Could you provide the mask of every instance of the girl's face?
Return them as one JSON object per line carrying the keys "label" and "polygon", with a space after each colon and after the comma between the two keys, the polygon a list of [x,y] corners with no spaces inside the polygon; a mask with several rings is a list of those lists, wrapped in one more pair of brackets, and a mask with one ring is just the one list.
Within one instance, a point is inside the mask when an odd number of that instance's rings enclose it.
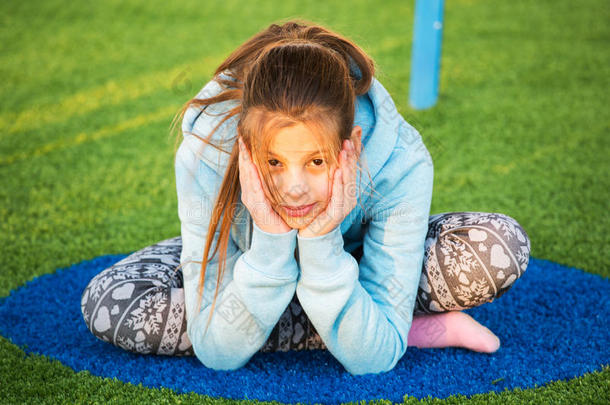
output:
{"label": "girl's face", "polygon": [[[273,206],[274,210],[281,216],[288,226],[294,229],[301,229],[306,227],[315,217],[326,209],[331,197],[331,185],[327,173],[327,169],[332,176],[334,165],[325,159],[319,148],[316,136],[306,125],[299,123],[298,124],[278,130],[273,137],[269,146],[269,153],[266,160],[270,173],[281,199],[279,206]],[[289,208],[302,207],[309,206],[299,211]]]}

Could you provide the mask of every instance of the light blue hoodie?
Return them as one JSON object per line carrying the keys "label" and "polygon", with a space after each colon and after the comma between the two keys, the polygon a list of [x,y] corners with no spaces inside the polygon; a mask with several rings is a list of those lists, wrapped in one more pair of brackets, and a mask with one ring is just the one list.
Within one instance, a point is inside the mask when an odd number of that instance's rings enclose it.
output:
{"label": "light blue hoodie", "polygon": [[[183,266],[187,329],[195,354],[206,367],[222,370],[240,369],[262,347],[295,293],[304,310],[332,355],[353,375],[391,371],[405,352],[423,263],[424,251],[433,186],[433,163],[419,133],[402,118],[387,90],[374,78],[369,92],[357,98],[354,124],[362,127],[363,154],[376,191],[371,198],[369,176],[359,176],[361,194],[357,205],[338,227],[324,235],[311,238],[299,237],[297,228],[282,234],[267,233],[258,227],[239,198],[236,217],[231,229],[226,265],[209,330],[204,334],[217,282],[218,253],[208,265],[201,310],[197,313],[199,273],[211,212],[230,155],[205,144],[193,134],[206,138],[222,117],[210,115],[224,112],[237,104],[236,100],[213,104],[204,111],[191,107],[185,114],[182,125],[184,138],[177,152],[175,165],[179,215],[183,247],[181,258]],[[236,138],[237,115],[224,123],[211,138],[215,144],[224,139],[223,150],[230,151]],[[208,97],[222,90],[213,79],[198,93],[197,98]],[[361,246],[364,250],[360,263],[349,253]],[[214,252],[219,233],[217,231],[210,253]]]}

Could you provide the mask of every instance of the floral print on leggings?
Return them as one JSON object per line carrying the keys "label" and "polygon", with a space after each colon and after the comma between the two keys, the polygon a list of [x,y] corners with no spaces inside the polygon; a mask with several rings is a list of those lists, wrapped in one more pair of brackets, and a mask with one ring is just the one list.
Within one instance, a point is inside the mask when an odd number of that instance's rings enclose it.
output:
{"label": "floral print on leggings", "polygon": [[[84,290],[81,299],[81,311],[89,330],[98,338],[126,350],[138,353],[181,356],[194,355],[186,330],[186,323],[182,271],[178,269],[182,247],[181,237],[177,236],[157,243],[135,252],[95,276]],[[504,294],[525,271],[529,262],[530,242],[525,230],[511,217],[498,213],[470,212],[450,212],[430,216],[422,272],[414,311],[416,315],[466,309],[490,302]],[[295,293],[292,300],[285,310],[260,351],[264,352],[277,351],[323,349],[327,348],[302,308]],[[360,248],[352,253],[358,261],[363,253]]]}

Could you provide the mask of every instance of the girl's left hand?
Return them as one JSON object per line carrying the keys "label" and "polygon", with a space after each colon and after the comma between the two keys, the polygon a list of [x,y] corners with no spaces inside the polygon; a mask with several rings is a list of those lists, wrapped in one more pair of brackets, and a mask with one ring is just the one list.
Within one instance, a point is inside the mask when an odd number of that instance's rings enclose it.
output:
{"label": "girl's left hand", "polygon": [[359,156],[356,152],[353,142],[350,140],[344,140],[343,146],[339,158],[339,167],[334,170],[332,180],[331,199],[325,210],[318,215],[304,228],[299,230],[298,235],[302,237],[314,237],[323,235],[335,229],[353,209],[356,205],[357,201],[357,187],[356,180],[357,168],[356,164]]}

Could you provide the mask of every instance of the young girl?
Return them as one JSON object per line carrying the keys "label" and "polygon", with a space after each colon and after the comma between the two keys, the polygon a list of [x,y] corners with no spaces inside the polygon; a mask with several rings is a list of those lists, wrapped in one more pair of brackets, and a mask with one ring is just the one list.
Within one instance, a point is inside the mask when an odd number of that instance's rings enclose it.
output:
{"label": "young girl", "polygon": [[183,138],[176,153],[175,168],[181,235],[142,249],[95,276],[82,295],[82,313],[93,335],[132,352],[196,356],[207,367],[222,370],[242,368],[257,351],[326,349],[352,374],[377,373],[393,369],[410,345],[421,348],[455,346],[489,354],[501,346],[498,337],[461,310],[489,302],[505,293],[528,266],[530,243],[525,230],[512,218],[499,213],[455,212],[429,215],[433,185],[433,162],[418,132],[401,117],[387,91],[374,77],[374,62],[357,45],[340,35],[310,22],[292,21],[280,26],[273,24],[244,43],[219,66],[214,77],[181,111]]}

